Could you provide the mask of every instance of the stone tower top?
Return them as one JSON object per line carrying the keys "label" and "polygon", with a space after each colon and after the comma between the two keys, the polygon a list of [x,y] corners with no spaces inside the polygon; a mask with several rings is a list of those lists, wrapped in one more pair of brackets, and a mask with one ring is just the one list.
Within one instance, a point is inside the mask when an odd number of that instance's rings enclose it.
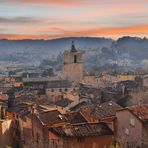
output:
{"label": "stone tower top", "polygon": [[77,52],[76,48],[74,44],[74,41],[72,41],[71,48],[71,52]]}
{"label": "stone tower top", "polygon": [[62,74],[63,78],[66,79],[79,82],[83,79],[83,53],[81,51],[77,50],[75,46],[73,41],[72,40],[71,49],[69,51],[65,51],[64,54],[64,61],[63,65]]}

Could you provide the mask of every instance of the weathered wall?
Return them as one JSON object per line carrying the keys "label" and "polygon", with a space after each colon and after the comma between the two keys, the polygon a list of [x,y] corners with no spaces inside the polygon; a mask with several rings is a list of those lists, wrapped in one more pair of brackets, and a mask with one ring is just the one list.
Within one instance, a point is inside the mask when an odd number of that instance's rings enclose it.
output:
{"label": "weathered wall", "polygon": [[33,132],[32,130],[33,138],[33,145],[34,147],[32,148],[49,148],[48,143],[49,145],[48,133],[48,129],[44,126],[43,126],[36,116],[33,116],[33,121],[32,126],[33,124],[33,130],[32,128]]}
{"label": "weathered wall", "polygon": [[30,144],[31,146],[32,142],[32,127],[31,118],[29,118],[25,117],[20,123],[21,123],[21,136],[23,143],[22,142],[23,148],[28,148]]}
{"label": "weathered wall", "polygon": [[73,91],[74,88],[47,88],[46,91],[46,95],[49,97],[54,97],[65,94],[66,93],[71,93],[69,92]]}
{"label": "weathered wall", "polygon": [[113,137],[109,135],[109,136],[92,137],[80,138],[73,138],[65,139],[63,147],[66,148],[104,148],[105,146],[108,147],[109,147],[109,146],[112,142],[113,141]]}
{"label": "weathered wall", "polygon": [[142,140],[143,144],[143,148],[148,148],[148,121],[144,123],[143,126],[143,136]]}
{"label": "weathered wall", "polygon": [[63,69],[62,74],[64,78],[71,80],[78,81],[82,81],[83,79],[83,64],[81,63],[73,63],[69,64],[65,64],[63,65]]}
{"label": "weathered wall", "polygon": [[88,85],[90,85],[96,87],[98,86],[97,79],[96,80],[95,76],[84,76],[84,78],[83,82]]}
{"label": "weathered wall", "polygon": [[63,140],[51,132],[49,130],[49,148],[63,148]]}
{"label": "weathered wall", "polygon": [[64,54],[64,61],[63,65],[62,74],[63,78],[64,78],[76,81],[82,81],[83,79],[83,53],[79,52],[70,52],[66,51]]}
{"label": "weathered wall", "polygon": [[[142,147],[141,146],[142,136],[142,122],[133,115],[130,111],[126,110],[121,110],[123,111],[120,111],[116,113],[117,119],[117,138],[120,143],[123,147],[127,147],[128,144],[130,148],[134,148],[138,146]],[[134,124],[134,125],[131,124],[131,120],[133,120]]]}
{"label": "weathered wall", "polygon": [[12,120],[0,120],[0,146],[4,147],[4,146],[8,145],[12,146],[13,142],[12,135],[12,130],[11,126],[12,124]]}
{"label": "weathered wall", "polygon": [[68,64],[73,63],[74,63],[74,56],[77,56],[77,61],[76,59],[77,63],[82,63],[83,61],[83,54],[80,52],[71,52],[67,51],[65,52],[64,53],[64,62],[65,64],[70,63]]}

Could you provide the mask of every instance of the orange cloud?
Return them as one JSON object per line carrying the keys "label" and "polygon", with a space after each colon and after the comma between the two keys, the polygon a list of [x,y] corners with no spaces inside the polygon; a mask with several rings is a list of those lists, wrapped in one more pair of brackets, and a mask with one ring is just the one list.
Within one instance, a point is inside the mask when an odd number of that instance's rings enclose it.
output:
{"label": "orange cloud", "polygon": [[[67,6],[65,7],[73,6],[71,7],[76,6],[80,6],[86,4],[92,4],[92,1],[90,0],[1,0],[0,3],[1,1],[4,2],[8,2],[15,3],[13,2],[17,3],[30,4],[45,4],[57,6],[65,6],[63,7]],[[103,0],[93,0],[93,3],[103,2]]]}
{"label": "orange cloud", "polygon": [[90,36],[97,36],[95,37],[104,36],[111,37],[115,38],[126,35],[131,35],[131,36],[135,35],[142,36],[148,36],[148,24],[146,25],[129,26],[127,27],[114,27],[102,28],[98,29],[96,28],[88,30],[78,31],[72,32],[74,31],[69,31],[52,34],[46,35],[42,34],[44,35],[17,35],[13,34],[11,35],[1,34],[0,36],[1,40],[3,38],[14,40],[21,39],[51,39],[65,37],[73,37]]}

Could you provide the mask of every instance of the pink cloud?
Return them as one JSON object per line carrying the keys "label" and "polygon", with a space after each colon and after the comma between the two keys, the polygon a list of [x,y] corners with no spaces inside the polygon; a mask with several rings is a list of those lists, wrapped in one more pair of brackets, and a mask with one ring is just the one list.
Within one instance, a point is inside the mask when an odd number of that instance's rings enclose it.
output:
{"label": "pink cloud", "polygon": [[[76,31],[62,31],[60,28],[53,28],[52,29],[57,31],[55,34],[51,34],[47,35],[47,34],[40,35],[22,34],[24,35],[14,34],[8,34],[10,35],[2,34],[1,33],[0,38],[14,39],[51,39],[65,37],[73,37],[90,36],[109,36],[115,38],[126,35],[132,35],[147,36],[148,34],[148,24],[144,25],[131,26],[125,27],[116,27],[100,28],[101,29],[96,28],[88,30]],[[60,29],[60,32],[58,32],[59,29]],[[48,29],[47,30],[48,32]]]}
{"label": "pink cloud", "polygon": [[[0,0],[0,2],[8,2],[15,3],[13,2],[17,3],[30,4],[45,4],[57,6],[62,6],[67,7],[71,6],[69,7],[73,6],[71,7],[76,6],[81,6],[87,4],[92,4],[102,2],[104,1],[102,0],[93,0],[93,2],[90,0]],[[105,1],[107,0],[104,0]]]}

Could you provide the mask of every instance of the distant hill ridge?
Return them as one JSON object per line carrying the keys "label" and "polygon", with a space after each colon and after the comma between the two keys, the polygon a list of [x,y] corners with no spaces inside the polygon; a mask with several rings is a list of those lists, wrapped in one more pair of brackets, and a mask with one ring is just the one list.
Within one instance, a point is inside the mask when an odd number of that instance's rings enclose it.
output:
{"label": "distant hill ridge", "polygon": [[[0,57],[0,61],[9,61],[18,62],[18,61],[23,63],[28,62],[32,63],[37,62],[41,62],[42,60],[52,56],[53,55],[57,55],[65,50],[71,49],[70,48],[72,39],[74,41],[77,48],[91,52],[92,51],[96,51],[97,53],[102,50],[103,52],[102,56],[107,59],[113,59],[113,56],[119,56],[126,55],[128,59],[129,58],[133,60],[138,60],[140,61],[144,59],[148,59],[148,40],[147,38],[143,38],[133,37],[126,36],[115,40],[107,38],[91,37],[77,37],[63,38],[48,40],[4,40],[6,39],[0,40],[0,50],[1,52]],[[113,53],[111,56],[111,52]]]}

